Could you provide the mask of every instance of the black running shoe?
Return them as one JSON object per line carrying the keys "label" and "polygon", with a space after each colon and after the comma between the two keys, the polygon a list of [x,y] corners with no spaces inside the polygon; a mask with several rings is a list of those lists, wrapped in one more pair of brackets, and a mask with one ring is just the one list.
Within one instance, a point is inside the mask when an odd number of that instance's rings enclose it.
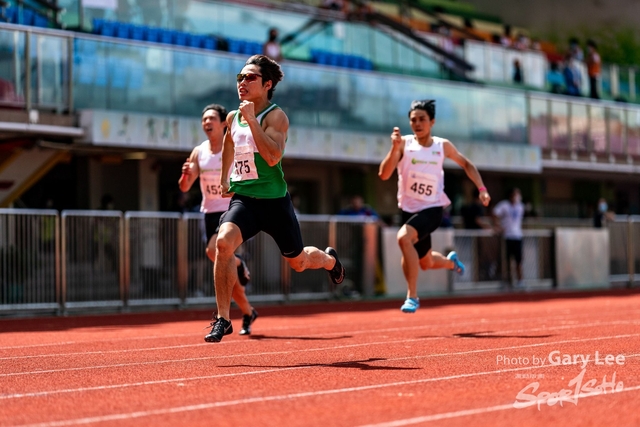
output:
{"label": "black running shoe", "polygon": [[250,315],[243,315],[243,319],[242,328],[239,333],[239,335],[250,335],[251,333],[251,326],[254,321],[258,318],[258,314],[256,310],[252,308],[252,314]]}
{"label": "black running shoe", "polygon": [[220,342],[223,336],[230,334],[233,332],[231,321],[218,317],[211,322],[210,326],[212,327],[211,332],[204,337],[205,342]]}
{"label": "black running shoe", "polygon": [[342,283],[345,277],[346,273],[345,269],[339,260],[337,253],[335,249],[331,247],[327,247],[324,252],[335,258],[336,262],[333,268],[328,271],[331,279],[334,284],[338,284]]}
{"label": "black running shoe", "polygon": [[239,281],[242,286],[246,286],[246,285],[250,280],[250,272],[246,264],[243,259],[243,258],[238,255],[235,256],[241,261],[239,266],[238,264],[237,268],[237,272]]}

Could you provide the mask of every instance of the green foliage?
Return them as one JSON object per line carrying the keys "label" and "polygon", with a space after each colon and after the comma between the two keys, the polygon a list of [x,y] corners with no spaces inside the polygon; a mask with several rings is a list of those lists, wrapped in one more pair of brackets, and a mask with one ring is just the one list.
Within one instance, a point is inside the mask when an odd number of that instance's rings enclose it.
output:
{"label": "green foliage", "polygon": [[594,28],[582,27],[569,34],[555,30],[541,36],[540,38],[554,43],[557,47],[560,53],[566,52],[568,48],[568,39],[575,36],[579,41],[581,46],[586,50],[586,43],[590,38],[596,42],[603,63],[610,64],[616,64],[624,66],[640,66],[640,32],[632,28],[605,26],[607,27]]}
{"label": "green foliage", "polygon": [[634,30],[628,28],[614,31],[608,31],[593,37],[598,44],[598,49],[604,63],[610,63],[622,65],[636,66],[640,66],[640,39]]}

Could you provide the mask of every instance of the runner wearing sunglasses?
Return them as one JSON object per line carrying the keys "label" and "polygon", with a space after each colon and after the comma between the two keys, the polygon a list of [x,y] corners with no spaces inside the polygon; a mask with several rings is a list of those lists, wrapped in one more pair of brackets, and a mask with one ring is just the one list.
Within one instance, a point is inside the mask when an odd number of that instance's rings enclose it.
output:
{"label": "runner wearing sunglasses", "polygon": [[222,152],[222,167],[220,186],[223,196],[232,198],[228,210],[222,217],[216,244],[216,256],[214,276],[218,314],[213,319],[211,332],[204,337],[207,342],[218,342],[233,330],[229,315],[234,278],[234,252],[241,244],[261,231],[267,232],[275,241],[283,257],[295,271],[323,268],[329,272],[330,279],[336,284],[342,283],[346,272],[339,260],[335,249],[328,247],[324,252],[313,246],[304,247],[299,224],[296,217],[281,166],[289,125],[288,117],[271,99],[276,86],[284,76],[278,63],[263,55],[254,55],[248,59],[237,77],[237,89],[240,102],[239,108],[227,115],[227,127]]}
{"label": "runner wearing sunglasses", "polygon": [[[221,169],[221,157],[222,145],[226,128],[227,109],[219,104],[209,104],[202,111],[202,128],[207,136],[207,140],[195,147],[182,167],[182,174],[178,182],[179,187],[182,192],[187,192],[199,176],[202,196],[200,211],[204,213],[205,229],[207,242],[206,253],[212,262],[215,262],[215,243],[221,215],[228,209],[230,199],[222,197],[219,186]],[[237,271],[232,294],[234,300],[243,314],[243,326],[239,333],[241,335],[249,335],[251,331],[251,326],[258,316],[257,312],[250,304],[246,296],[245,287],[250,279],[250,273],[244,261],[240,256],[236,255],[234,262]]]}

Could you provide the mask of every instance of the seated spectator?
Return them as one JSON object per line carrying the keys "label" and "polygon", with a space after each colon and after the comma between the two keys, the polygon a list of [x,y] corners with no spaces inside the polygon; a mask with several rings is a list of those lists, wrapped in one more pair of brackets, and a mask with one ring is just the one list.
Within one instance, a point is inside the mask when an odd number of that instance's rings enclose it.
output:
{"label": "seated spectator", "polygon": [[267,42],[264,43],[263,48],[263,54],[277,62],[281,62],[283,58],[282,55],[282,50],[280,44],[278,40],[278,30],[275,28],[271,28],[269,31],[268,38]]}
{"label": "seated spectator", "polygon": [[546,79],[550,89],[551,93],[560,94],[565,92],[565,82],[563,74],[561,73],[557,62],[551,62],[549,71],[547,72]]}

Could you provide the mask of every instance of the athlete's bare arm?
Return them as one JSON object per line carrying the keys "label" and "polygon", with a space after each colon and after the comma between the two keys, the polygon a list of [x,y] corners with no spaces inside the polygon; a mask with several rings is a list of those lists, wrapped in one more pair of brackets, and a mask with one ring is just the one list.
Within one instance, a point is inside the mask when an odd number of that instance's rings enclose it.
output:
{"label": "athlete's bare arm", "polygon": [[247,122],[249,126],[256,145],[261,156],[269,166],[275,166],[280,160],[284,152],[289,124],[288,118],[284,112],[280,109],[276,109],[268,113],[265,117],[261,125],[255,117],[254,103],[243,101],[239,108],[245,121]]}
{"label": "athlete's bare arm", "polygon": [[229,175],[231,167],[233,163],[235,149],[233,140],[231,136],[231,125],[235,117],[236,110],[228,113],[226,120],[227,127],[223,141],[221,159],[222,162],[221,179],[220,185],[222,197],[230,197],[233,195],[227,191],[229,191],[230,183],[230,179]]}
{"label": "athlete's bare arm", "polygon": [[484,188],[480,192],[479,197],[484,206],[488,206],[491,198],[475,165],[457,150],[457,148],[450,141],[446,140],[444,142],[444,149],[445,157],[449,158],[462,167],[469,178],[476,186],[479,189]]}
{"label": "athlete's bare arm", "polygon": [[392,175],[403,155],[404,139],[400,133],[400,129],[398,127],[394,127],[391,137],[392,146],[391,148],[381,163],[379,169],[379,177],[383,180],[388,180]]}
{"label": "athlete's bare arm", "polygon": [[182,168],[182,174],[178,182],[180,190],[187,193],[195,181],[198,177],[200,172],[199,167],[198,159],[199,147],[195,147],[192,151],[189,157],[183,165]]}

